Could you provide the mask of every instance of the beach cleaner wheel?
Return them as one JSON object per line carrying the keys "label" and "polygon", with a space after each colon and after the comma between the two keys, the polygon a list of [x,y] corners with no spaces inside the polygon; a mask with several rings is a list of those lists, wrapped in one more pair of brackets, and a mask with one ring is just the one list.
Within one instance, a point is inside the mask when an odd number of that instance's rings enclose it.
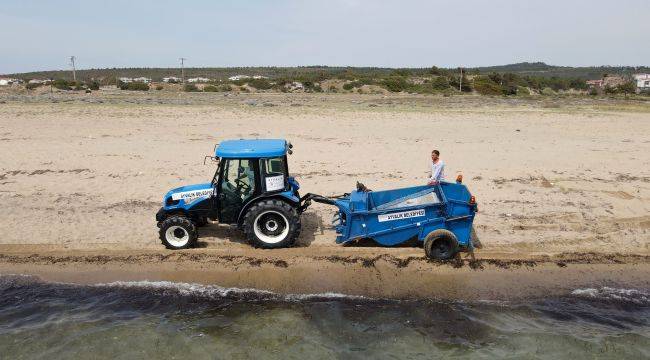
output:
{"label": "beach cleaner wheel", "polygon": [[455,257],[459,250],[458,242],[456,236],[450,231],[443,229],[438,229],[428,234],[424,242],[424,248],[426,256],[431,259],[438,260],[448,260]]}
{"label": "beach cleaner wheel", "polygon": [[169,249],[185,249],[194,246],[198,237],[196,227],[192,221],[182,216],[171,216],[163,221],[160,225],[159,236],[163,244]]}

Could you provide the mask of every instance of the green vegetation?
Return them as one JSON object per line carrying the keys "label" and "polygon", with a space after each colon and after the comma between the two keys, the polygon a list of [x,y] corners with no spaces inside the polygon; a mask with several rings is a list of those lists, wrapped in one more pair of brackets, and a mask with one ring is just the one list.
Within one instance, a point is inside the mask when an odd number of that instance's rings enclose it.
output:
{"label": "green vegetation", "polygon": [[479,94],[486,95],[499,95],[503,94],[504,89],[497,83],[488,77],[482,76],[477,76],[474,80],[474,88]]}
{"label": "green vegetation", "polygon": [[[539,94],[556,94],[571,90],[592,93],[586,83],[586,79],[600,79],[605,74],[625,77],[637,72],[650,72],[650,68],[614,67],[567,67],[553,66],[542,63],[521,63],[509,65],[488,67],[464,68],[462,80],[459,68],[402,68],[398,69],[366,67],[338,67],[316,66],[294,67],[186,68],[186,77],[205,77],[213,79],[203,91],[209,92],[222,91],[232,91],[235,85],[239,91],[260,90],[293,91],[295,83],[301,83],[305,92],[322,92],[325,86],[327,91],[336,92],[342,88],[347,92],[358,91],[363,85],[374,85],[391,92],[403,92],[423,94],[439,94],[448,95],[473,92],[493,96],[503,96]],[[77,70],[77,78],[81,80],[76,83],[70,81],[71,72],[67,71],[52,71],[5,75],[27,80],[50,78],[58,79],[53,86],[64,90],[88,88],[92,90],[104,85],[114,84],[118,77],[148,77],[159,83],[163,77],[179,76],[180,70],[172,68],[132,68],[127,69],[99,69]],[[635,90],[632,83],[596,92],[610,94],[631,94]],[[134,85],[118,84],[119,88],[131,90],[149,90],[149,85],[129,83]],[[246,75],[250,78],[233,81],[227,79],[235,75]],[[199,91],[191,87],[184,87],[183,91]],[[262,76],[256,80],[252,76]],[[322,84],[328,80],[327,86]]]}
{"label": "green vegetation", "polygon": [[133,82],[127,83],[119,82],[118,87],[122,90],[143,91],[147,91],[151,88],[148,84],[141,82]]}
{"label": "green vegetation", "polygon": [[192,84],[187,84],[183,86],[183,91],[188,92],[198,92],[200,91],[196,85]]}
{"label": "green vegetation", "polygon": [[267,90],[272,88],[272,84],[267,79],[261,78],[259,79],[251,79],[247,80],[247,84],[252,87],[259,90]]}
{"label": "green vegetation", "polygon": [[62,90],[71,90],[74,85],[74,81],[70,81],[70,82],[63,79],[58,79],[53,82],[53,87]]}

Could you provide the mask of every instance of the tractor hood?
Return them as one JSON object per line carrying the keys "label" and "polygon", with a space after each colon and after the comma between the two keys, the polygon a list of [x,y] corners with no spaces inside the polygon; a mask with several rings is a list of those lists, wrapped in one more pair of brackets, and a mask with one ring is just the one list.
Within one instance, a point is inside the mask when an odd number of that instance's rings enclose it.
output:
{"label": "tractor hood", "polygon": [[197,184],[184,186],[173,189],[166,193],[163,200],[163,206],[168,207],[192,204],[196,200],[209,198],[213,193],[214,189],[211,183],[203,183],[201,184]]}

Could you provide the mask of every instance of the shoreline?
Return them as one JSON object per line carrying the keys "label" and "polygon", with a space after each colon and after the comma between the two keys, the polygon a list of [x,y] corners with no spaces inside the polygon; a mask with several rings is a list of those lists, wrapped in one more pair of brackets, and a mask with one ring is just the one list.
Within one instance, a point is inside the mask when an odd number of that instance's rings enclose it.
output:
{"label": "shoreline", "polygon": [[226,251],[211,250],[167,251],[53,251],[43,252],[3,251],[0,255],[0,275],[20,274],[37,276],[45,281],[85,284],[111,283],[117,281],[167,281],[221,286],[227,288],[245,288],[269,291],[283,295],[334,293],[372,298],[458,300],[468,301],[485,300],[504,301],[565,295],[576,289],[608,287],[650,289],[650,255],[588,253],[567,253],[551,255],[517,257],[479,252],[475,261],[468,258],[444,263],[429,261],[421,255],[407,255],[410,251],[398,251],[395,255],[379,247],[376,255],[367,254],[367,250],[358,254],[338,253],[332,249],[318,249],[311,255],[304,253],[306,249],[289,249],[279,252],[260,251],[246,254],[230,254]]}

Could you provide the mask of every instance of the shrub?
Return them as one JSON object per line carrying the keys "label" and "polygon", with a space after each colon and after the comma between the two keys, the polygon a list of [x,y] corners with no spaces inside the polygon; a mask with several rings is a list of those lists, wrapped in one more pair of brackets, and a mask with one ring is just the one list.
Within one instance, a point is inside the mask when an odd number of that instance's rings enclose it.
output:
{"label": "shrub", "polygon": [[53,82],[53,86],[58,89],[63,90],[71,90],[71,87],[69,83],[65,80],[61,79],[58,79]]}
{"label": "shrub", "polygon": [[98,81],[93,81],[95,80],[91,81],[88,87],[90,90],[99,90],[100,85]]}
{"label": "shrub", "polygon": [[220,91],[218,87],[213,85],[206,85],[203,89],[204,92],[218,92]]}
{"label": "shrub", "polygon": [[408,83],[404,77],[398,76],[391,76],[391,77],[384,79],[381,83],[381,85],[389,91],[394,92],[399,92],[403,91],[408,87]]}
{"label": "shrub", "polygon": [[157,85],[155,89],[158,91],[162,90],[165,88],[161,85]]}
{"label": "shrub", "polygon": [[608,85],[604,88],[604,92],[607,94],[616,94],[617,92],[617,88],[612,87]]}
{"label": "shrub", "polygon": [[589,92],[589,95],[593,96],[597,96],[599,93],[598,89],[596,87],[592,87],[591,89],[590,87],[588,94]]}
{"label": "shrub", "polygon": [[27,84],[26,85],[26,89],[31,90],[35,89],[42,85],[42,84],[29,83]]}
{"label": "shrub", "polygon": [[349,90],[348,91],[353,89],[355,87],[353,83],[346,83],[343,85],[343,89],[345,90]]}
{"label": "shrub", "polygon": [[431,83],[431,87],[435,90],[437,90],[441,91],[449,88],[450,86],[449,82],[447,78],[443,76],[439,76],[434,79],[433,79]]}
{"label": "shrub", "polygon": [[260,78],[262,79],[252,79],[248,81],[248,85],[256,89],[261,90],[267,90],[272,88],[272,84],[266,79]]}
{"label": "shrub", "polygon": [[617,91],[624,93],[624,94],[628,94],[635,93],[636,91],[636,86],[634,82],[626,82],[626,83],[619,85],[617,89],[619,90]]}
{"label": "shrub", "polygon": [[474,79],[474,88],[479,94],[484,95],[499,95],[503,94],[503,89],[500,85],[493,81],[491,77],[478,77]]}
{"label": "shrub", "polygon": [[199,90],[196,85],[192,84],[186,84],[183,89],[186,92],[198,92]]}
{"label": "shrub", "polygon": [[126,83],[120,82],[118,87],[122,90],[143,91],[148,91],[150,88],[148,84],[141,82],[134,82]]}
{"label": "shrub", "polygon": [[526,87],[521,86],[517,86],[516,89],[516,95],[521,96],[526,96],[530,95],[530,90]]}
{"label": "shrub", "polygon": [[548,96],[552,96],[556,94],[556,92],[552,89],[549,87],[545,87],[541,92],[542,95]]}
{"label": "shrub", "polygon": [[[472,87],[469,81],[463,73],[461,90],[463,92],[470,92],[472,91]],[[450,85],[453,89],[458,90],[459,86],[461,83],[459,83],[459,79],[461,79],[457,76],[453,76],[449,81]]]}

